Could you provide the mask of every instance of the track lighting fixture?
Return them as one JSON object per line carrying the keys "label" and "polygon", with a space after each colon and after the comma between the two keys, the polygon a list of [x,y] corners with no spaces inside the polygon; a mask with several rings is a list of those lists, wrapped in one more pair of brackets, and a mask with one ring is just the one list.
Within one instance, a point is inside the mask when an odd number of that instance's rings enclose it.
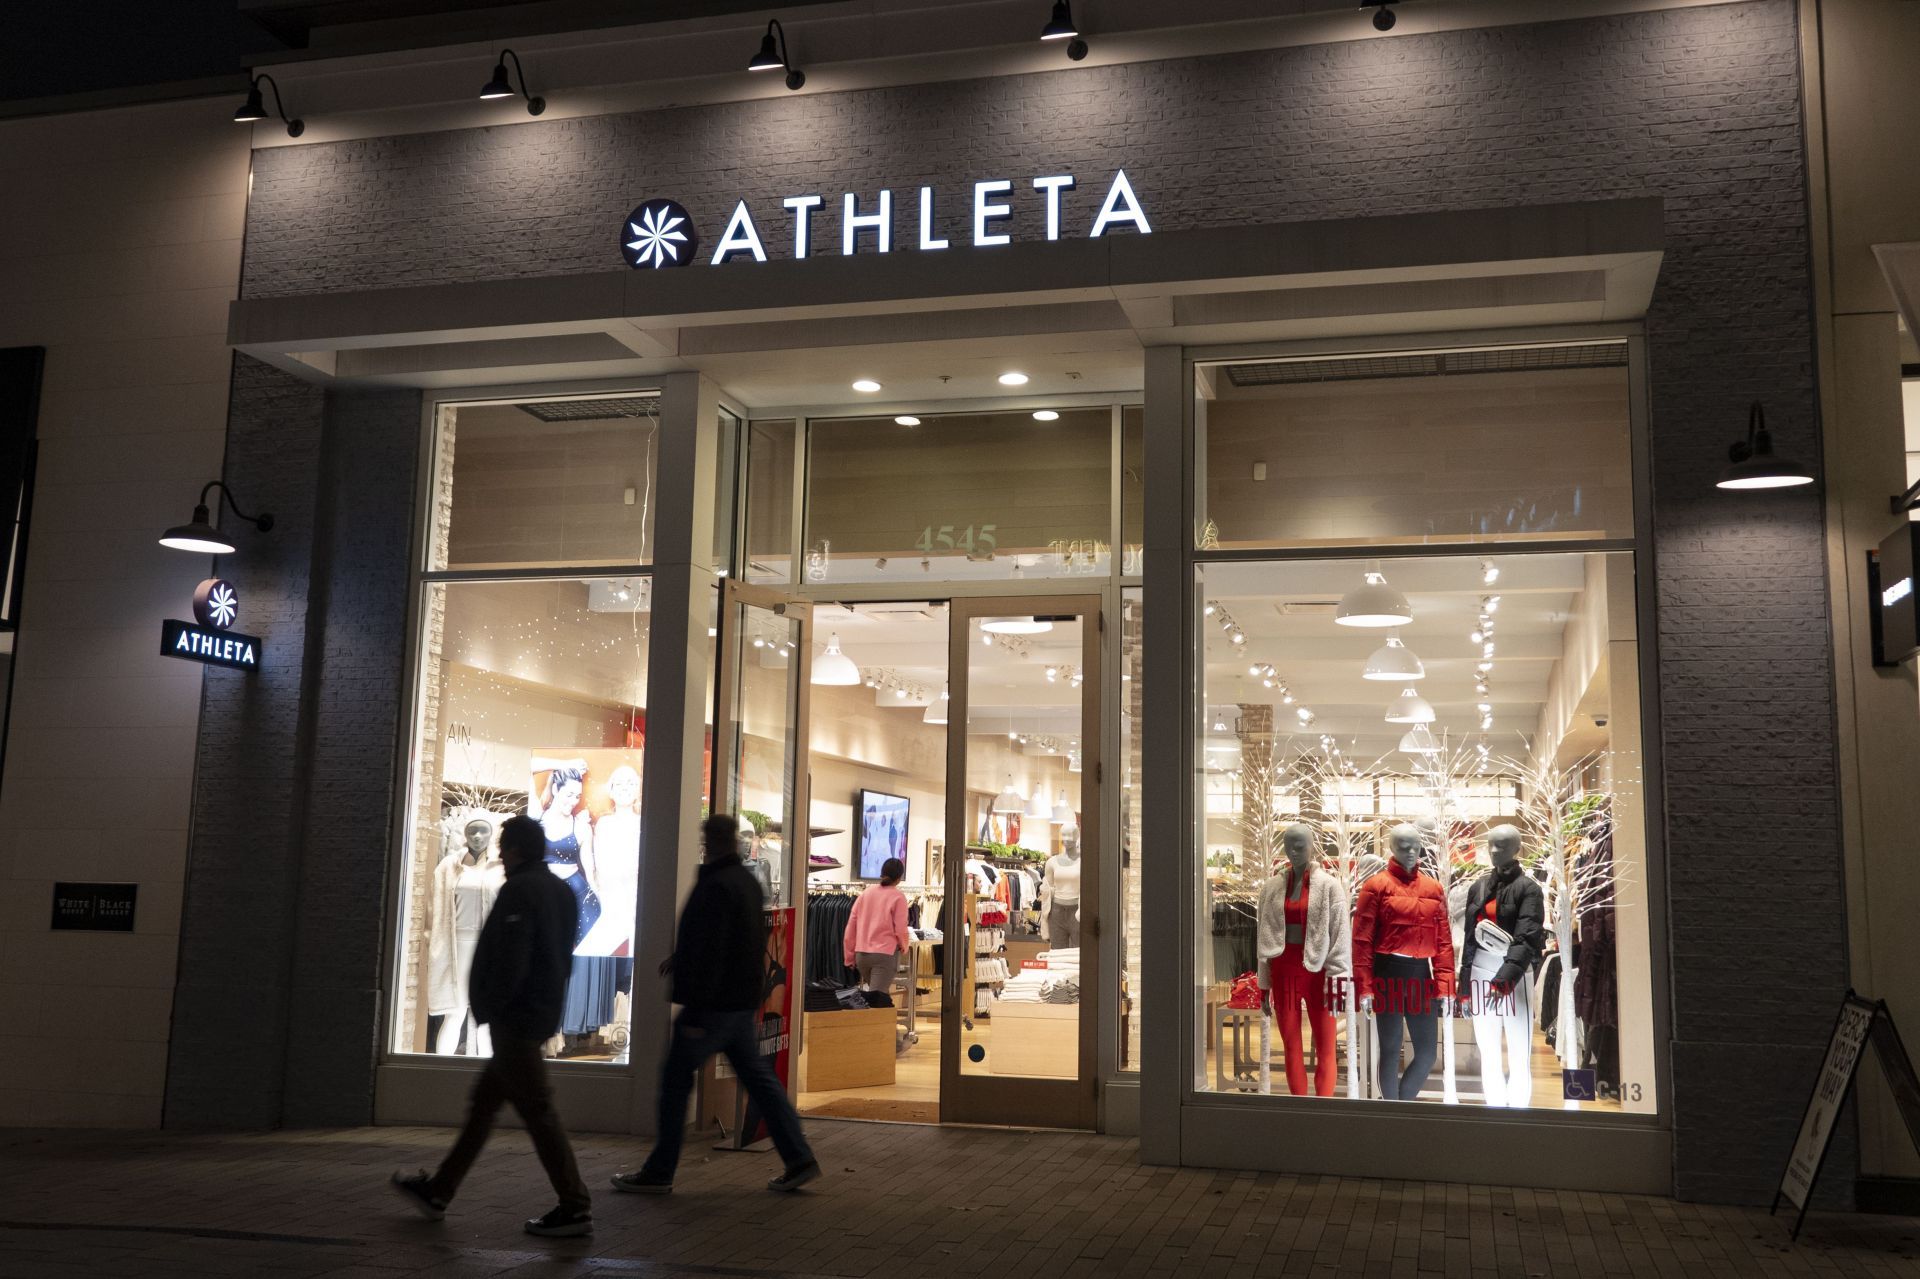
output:
{"label": "track lighting fixture", "polygon": [[1803,486],[1813,483],[1814,477],[1811,467],[1774,455],[1770,434],[1766,427],[1762,404],[1755,402],[1750,406],[1749,423],[1745,439],[1734,443],[1728,450],[1729,462],[1715,487],[1731,490],[1767,489]]}
{"label": "track lighting fixture", "polygon": [[[546,99],[532,95],[527,90],[527,83],[522,64],[516,53],[509,48],[503,48],[489,80],[479,93],[481,100],[490,100],[524,96],[528,115],[535,116],[542,114],[546,108]],[[520,88],[515,89],[508,75],[507,62],[511,58]]]}
{"label": "track lighting fixture", "polygon": [[803,87],[806,81],[805,73],[792,65],[788,55],[788,49],[783,26],[776,18],[769,22],[759,50],[748,63],[748,70],[753,72],[775,70],[784,70],[786,88],[796,91]]}
{"label": "track lighting fixture", "polygon": [[[1384,32],[1391,30],[1395,26],[1396,16],[1391,7],[1390,0],[1381,0],[1372,18],[1372,24],[1377,31]],[[1371,7],[1367,4],[1362,4],[1361,8]]]}
{"label": "track lighting fixture", "polygon": [[238,518],[251,523],[262,533],[271,531],[274,526],[274,516],[266,512],[252,517],[240,511],[223,481],[217,479],[204,484],[189,523],[167,529],[159,540],[161,545],[174,549],[207,554],[231,554],[237,549],[232,541],[212,527],[207,499],[212,489],[219,488],[225,505]]}
{"label": "track lighting fixture", "polygon": [[284,111],[284,102],[276,83],[269,74],[262,73],[252,77],[246,102],[233,113],[234,122],[251,123],[271,118],[265,108],[261,87],[263,81],[274,90],[275,101],[275,111],[286,126],[288,137],[298,138],[303,134],[305,127],[304,120],[297,118],[288,119]]}

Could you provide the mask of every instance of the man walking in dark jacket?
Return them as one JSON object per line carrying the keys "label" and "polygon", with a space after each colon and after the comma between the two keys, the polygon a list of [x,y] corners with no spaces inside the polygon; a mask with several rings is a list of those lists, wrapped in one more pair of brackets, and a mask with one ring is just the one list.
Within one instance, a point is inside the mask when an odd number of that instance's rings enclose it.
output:
{"label": "man walking in dark jacket", "polygon": [[766,1118],[771,1137],[784,1162],[784,1172],[767,1183],[771,1190],[792,1191],[820,1176],[820,1169],[801,1130],[798,1115],[758,1044],[757,1016],[766,994],[766,930],[762,889],[740,857],[737,822],[730,816],[714,815],[703,824],[703,865],[680,918],[675,952],[660,968],[672,976],[672,1002],[682,1005],[663,1066],[658,1102],[656,1146],[639,1171],[614,1175],[614,1188],[631,1193],[670,1193],[683,1142],[688,1104],[699,1069],[710,1056],[724,1052],[753,1103]]}
{"label": "man walking in dark jacket", "polygon": [[478,1024],[491,1026],[492,1055],[474,1085],[467,1122],[436,1174],[393,1175],[391,1186],[427,1218],[439,1220],[484,1145],[500,1106],[511,1101],[523,1120],[560,1202],[545,1215],[524,1222],[527,1233],[545,1236],[579,1236],[591,1233],[590,1196],[581,1178],[568,1138],[552,1105],[541,1046],[560,1028],[579,908],[572,891],[544,866],[545,839],[540,823],[523,815],[503,822],[498,841],[507,877],[485,922],[473,956],[468,985],[469,1004]]}

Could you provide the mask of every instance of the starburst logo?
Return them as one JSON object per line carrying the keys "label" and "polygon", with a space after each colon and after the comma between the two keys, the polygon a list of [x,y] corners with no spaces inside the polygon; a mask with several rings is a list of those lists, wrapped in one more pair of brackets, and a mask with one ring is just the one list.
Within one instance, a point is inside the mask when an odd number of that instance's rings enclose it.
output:
{"label": "starburst logo", "polygon": [[648,201],[635,209],[624,224],[621,240],[624,257],[630,267],[655,269],[682,266],[691,260],[698,238],[687,210],[674,201],[662,199]]}
{"label": "starburst logo", "polygon": [[222,579],[213,578],[203,581],[195,591],[193,602],[193,613],[198,623],[211,629],[222,630],[230,628],[237,618],[238,596],[233,587]]}

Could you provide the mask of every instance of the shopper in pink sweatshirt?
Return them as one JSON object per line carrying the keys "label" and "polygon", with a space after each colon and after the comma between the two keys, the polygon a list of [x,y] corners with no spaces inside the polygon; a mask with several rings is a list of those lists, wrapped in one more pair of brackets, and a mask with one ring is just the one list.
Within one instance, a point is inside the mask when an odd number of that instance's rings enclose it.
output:
{"label": "shopper in pink sweatshirt", "polygon": [[852,906],[844,936],[844,958],[847,965],[858,970],[861,986],[868,991],[890,992],[901,960],[909,950],[908,902],[898,886],[906,871],[900,858],[890,858],[883,864],[880,884],[862,892]]}

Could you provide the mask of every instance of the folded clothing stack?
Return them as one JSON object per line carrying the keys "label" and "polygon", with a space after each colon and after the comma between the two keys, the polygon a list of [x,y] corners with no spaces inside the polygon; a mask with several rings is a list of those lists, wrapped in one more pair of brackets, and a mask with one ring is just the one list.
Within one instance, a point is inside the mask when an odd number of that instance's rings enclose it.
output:
{"label": "folded clothing stack", "polygon": [[1080,996],[1078,978],[1074,975],[1050,978],[1042,984],[1039,995],[1040,1001],[1049,1004],[1078,1004]]}
{"label": "folded clothing stack", "polygon": [[1021,972],[1007,981],[998,994],[996,1002],[1042,1003],[1042,991],[1048,979],[1044,970],[1028,969]]}

